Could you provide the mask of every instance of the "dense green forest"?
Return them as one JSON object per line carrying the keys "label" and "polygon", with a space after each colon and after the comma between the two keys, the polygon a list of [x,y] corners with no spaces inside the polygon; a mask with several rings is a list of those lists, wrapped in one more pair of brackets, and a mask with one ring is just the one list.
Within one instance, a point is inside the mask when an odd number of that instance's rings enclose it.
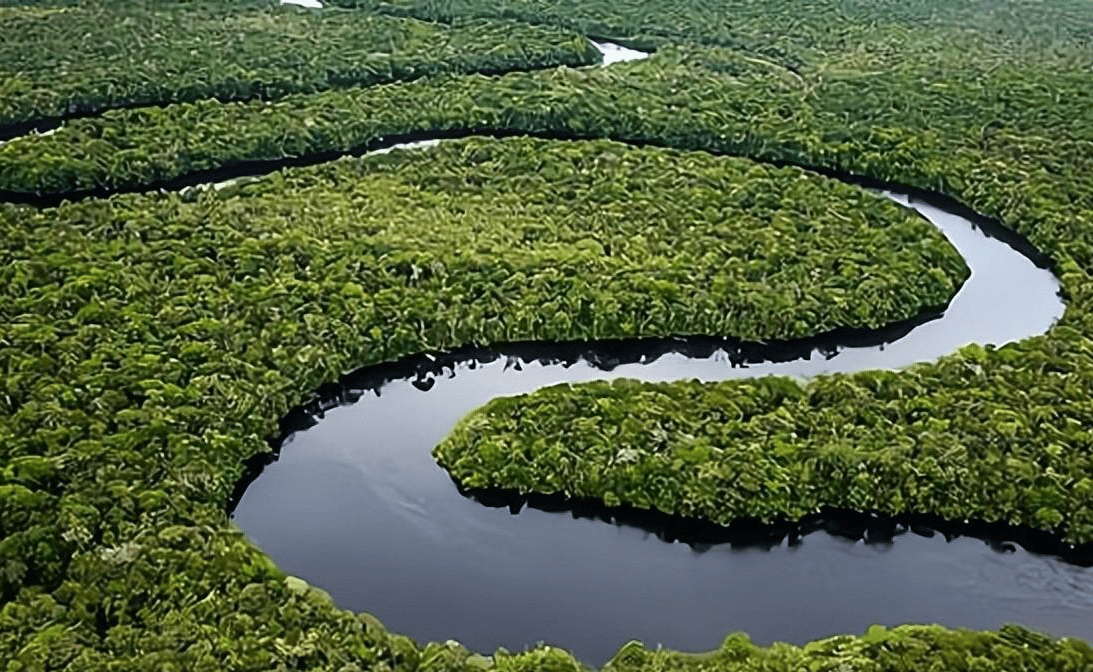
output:
{"label": "dense green forest", "polygon": [[[831,376],[802,387],[786,381],[605,385],[556,389],[492,404],[466,420],[440,454],[465,482],[576,493],[726,521],[736,516],[791,517],[822,504],[1024,522],[1077,542],[1093,539],[1093,357],[1093,44],[1093,6],[1078,0],[922,0],[906,2],[624,0],[339,2],[318,12],[260,2],[195,0],[13,1],[0,4],[0,121],[6,141],[0,150],[0,319],[0,669],[23,670],[576,670],[584,667],[556,647],[483,656],[451,643],[415,643],[283,573],[227,520],[226,503],[247,458],[266,451],[280,416],[353,366],[471,342],[702,333],[760,338],[806,335],[836,326],[881,324],[944,303],[967,274],[958,257],[928,225],[876,197],[792,166],[852,173],[944,193],[1024,234],[1051,258],[1066,293],[1067,313],[1046,335],[997,349],[974,346],[912,371]],[[794,646],[755,647],[738,634],[704,657],[625,646],[606,667],[612,670],[1090,670],[1093,648],[1011,627],[985,633],[904,625]],[[428,149],[330,161],[395,139],[429,135],[475,136]],[[647,60],[601,68],[587,34],[657,51]],[[574,420],[626,439],[633,460],[602,468],[618,452],[569,427]],[[850,248],[870,270],[871,282],[850,282],[831,261]],[[497,468],[529,439],[545,451],[531,471]],[[203,182],[233,171],[255,175],[226,185],[159,190],[167,183]],[[722,473],[728,461],[749,467],[735,482],[695,476]],[[675,481],[658,493],[645,485],[667,469]],[[534,414],[542,430],[536,437],[517,431]],[[787,495],[765,496],[767,483],[790,484]],[[688,225],[694,247],[670,245]],[[802,292],[801,275],[819,269],[819,280]],[[717,417],[732,430],[713,435],[708,420]],[[578,459],[556,460],[559,441]],[[478,312],[455,310],[469,296]],[[675,215],[662,218],[639,198]]]}
{"label": "dense green forest", "polygon": [[148,3],[81,3],[68,6],[28,8],[0,6],[0,82],[0,134],[6,127],[97,112],[113,108],[147,106],[202,100],[273,100],[289,94],[413,79],[448,72],[495,72],[597,62],[600,56],[588,41],[574,32],[507,21],[468,21],[457,28],[412,20],[350,12],[329,11],[320,13],[275,8],[262,0],[236,0],[232,2],[187,2],[177,11],[166,12]]}

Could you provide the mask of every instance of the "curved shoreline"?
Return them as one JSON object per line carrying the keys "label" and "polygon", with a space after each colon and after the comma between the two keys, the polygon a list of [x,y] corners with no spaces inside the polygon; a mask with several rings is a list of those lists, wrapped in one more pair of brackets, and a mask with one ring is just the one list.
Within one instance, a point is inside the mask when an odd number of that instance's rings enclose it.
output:
{"label": "curved shoreline", "polygon": [[877,512],[828,507],[799,519],[769,524],[750,519],[739,519],[728,525],[720,525],[706,520],[624,505],[611,507],[598,500],[495,489],[464,489],[453,481],[460,494],[486,507],[507,509],[516,516],[524,507],[542,511],[566,513],[576,519],[584,519],[639,529],[665,542],[685,544],[700,553],[714,546],[727,544],[735,548],[753,547],[769,551],[785,543],[792,546],[810,535],[820,533],[870,545],[896,543],[896,539],[909,533],[925,537],[940,535],[948,542],[961,538],[979,540],[999,553],[1015,552],[1015,545],[1033,554],[1053,557],[1064,563],[1084,568],[1093,567],[1093,542],[1076,546],[1062,541],[1056,535],[1027,526],[977,520],[951,521],[936,515],[915,513],[892,516]]}
{"label": "curved shoreline", "polygon": [[[834,371],[851,371],[884,367],[875,363],[829,367],[826,363],[847,363],[846,352],[869,352],[889,360],[912,333],[946,324],[945,315],[970,286],[984,285],[964,249],[957,245],[974,273],[945,310],[927,311],[917,317],[877,329],[840,329],[803,339],[751,343],[729,338],[695,336],[588,343],[507,343],[492,348],[466,347],[443,353],[424,353],[346,375],[340,383],[324,386],[311,404],[295,409],[281,426],[309,426],[327,410],[360,397],[363,389],[378,389],[393,380],[411,378],[411,387],[428,391],[445,372],[473,362],[472,366],[505,360],[505,369],[521,369],[521,361],[548,361],[568,367],[583,363],[611,372],[664,358],[677,373],[656,375],[663,381],[688,376],[678,373],[680,359],[696,362],[722,358],[734,372],[731,377],[760,374],[764,366],[812,364],[813,372],[788,371],[788,375],[807,376]],[[745,521],[728,529],[660,514],[596,507],[593,503],[494,492],[474,494],[517,511],[522,506],[612,522],[703,549],[720,545],[770,550],[785,541],[792,547],[808,535],[820,531],[875,543],[888,543],[907,531],[940,530],[947,538],[970,537],[1004,550],[1010,542],[1081,565],[1093,564],[1093,546],[1071,547],[1049,534],[1026,528],[977,522],[950,522],[927,514],[893,519],[875,516],[867,512],[827,511],[801,520],[768,526],[754,526]],[[104,189],[61,195],[0,194],[1,198],[40,207],[54,207],[66,201],[159,190],[220,189],[238,179],[264,175],[283,168],[316,165],[341,158],[402,149],[450,139],[525,136],[562,141],[601,140],[594,135],[525,132],[520,130],[468,128],[418,132],[379,138],[360,148],[266,161],[238,163],[160,183],[125,189]],[[1053,300],[1037,303],[1055,306],[1055,312],[1041,325],[1045,331],[1063,310],[1058,282],[1051,273],[1053,262],[1021,235],[945,195],[892,184],[854,174],[784,162],[765,162],[771,165],[798,167],[830,178],[886,193],[906,206],[963,220],[969,232],[1004,245],[1051,279],[1050,292],[1040,291],[1041,299],[1051,294]],[[228,505],[233,511],[250,485],[277,454],[252,457]],[[636,146],[665,147],[663,142],[641,138],[608,138]],[[913,357],[892,365],[896,367],[936,358]],[[395,630],[417,635],[413,628],[393,623]],[[395,503],[414,508],[402,492]],[[723,374],[697,374],[709,380],[723,379]],[[350,608],[372,610],[377,606],[369,602]],[[321,586],[323,582],[304,571],[296,571]],[[1040,333],[1035,329],[1004,341]],[[1006,307],[1017,312],[1009,299]]]}
{"label": "curved shoreline", "polygon": [[[413,577],[416,565],[445,560],[402,541],[402,531],[475,545],[472,528],[444,527],[465,508],[534,543],[544,520],[562,519],[563,532],[525,563],[487,538],[475,557],[450,554],[455,565],[470,559],[486,577],[485,595],[508,604],[507,620],[473,648],[490,652],[499,641],[515,652],[546,638],[565,645],[553,622],[573,625],[551,586],[586,593],[573,633],[610,659],[605,669],[928,667],[940,657],[957,667],[1093,668],[1093,591],[1087,573],[1009,544],[945,537],[851,512],[826,512],[824,501],[862,510],[944,512],[950,521],[978,516],[1051,530],[1060,540],[1093,543],[1093,156],[1083,151],[1093,139],[1083,68],[1090,65],[1079,25],[1093,14],[862,10],[833,17],[806,7],[742,13],[729,25],[698,3],[638,14],[605,4],[580,8],[584,19],[519,10],[514,22],[577,28],[567,44],[588,63],[510,78],[440,78],[361,94],[334,91],[299,104],[224,106],[215,104],[119,113],[69,124],[55,137],[3,146],[5,189],[23,193],[141,184],[230,161],[303,155],[352,148],[407,130],[471,125],[657,137],[663,144],[823,166],[945,193],[1006,223],[1047,253],[1038,263],[1059,276],[1066,314],[1045,334],[997,350],[974,347],[901,371],[815,378],[806,388],[781,379],[701,385],[594,384],[498,402],[466,423],[487,422],[504,440],[482,431],[484,454],[503,458],[480,472],[501,475],[520,464],[506,457],[505,446],[562,446],[534,488],[559,490],[554,466],[581,478],[564,446],[658,449],[661,430],[722,484],[737,482],[731,462],[688,450],[690,434],[758,466],[785,456],[820,465],[775,496],[768,479],[740,481],[753,495],[751,510],[777,523],[779,510],[809,527],[812,510],[842,517],[777,543],[696,536],[694,545],[654,540],[638,519],[614,528],[583,502],[531,501],[517,517],[464,497],[428,516],[380,454],[368,470],[368,499],[357,509],[331,509],[319,528],[395,510],[401,528],[355,540],[372,554],[353,579],[389,592],[397,614],[385,619],[347,609],[289,574],[232,523],[223,511],[247,459],[264,451],[280,417],[363,362],[385,362],[438,348],[519,338],[572,339],[640,332],[610,328],[612,310],[582,310],[585,292],[618,304],[587,274],[547,309],[523,293],[475,314],[518,313],[548,323],[555,303],[582,311],[566,328],[524,331],[465,319],[461,334],[413,333],[416,318],[443,326],[471,313],[395,293],[373,320],[351,284],[340,284],[362,265],[330,245],[340,234],[352,241],[357,202],[398,201],[374,190],[351,200],[323,188],[298,196],[313,216],[285,204],[283,221],[246,216],[255,199],[277,204],[280,181],[305,184],[308,176],[356,172],[356,161],[267,176],[215,192],[126,196],[48,210],[8,204],[5,572],[0,599],[13,615],[0,648],[26,667],[102,662],[128,667],[590,668],[561,647],[539,646],[514,655],[479,656],[451,639],[489,623],[481,594],[460,591],[450,567]],[[840,233],[812,237],[854,296],[877,296],[876,305],[903,309],[866,323],[874,327],[947,303],[959,281],[921,301],[908,290],[925,285],[930,273],[881,261],[905,246],[921,250],[934,232],[876,201],[896,221],[917,225],[917,236],[874,228],[876,255],[848,243]],[[804,337],[872,311],[872,300],[833,302],[846,318],[786,300],[745,331],[715,301],[699,303],[707,282],[683,293],[664,327],[643,334],[784,334],[772,326],[790,321]],[[552,583],[553,560],[588,560],[579,553],[580,535],[627,538],[651,552],[619,553],[619,564]],[[364,403],[376,415],[403,396],[428,393],[439,403],[450,380],[470,376],[457,362],[382,388]],[[365,426],[343,422],[355,412],[328,398],[330,413],[313,430],[293,437],[274,472],[307,451],[308,435],[347,429],[355,448],[386,440]],[[662,52],[652,63],[599,72],[582,33]],[[495,22],[507,11],[415,6],[404,16],[450,26]],[[807,249],[773,244],[778,258],[794,257],[770,288],[789,277],[813,299]],[[725,339],[685,338],[691,354],[747,362]],[[669,471],[647,476],[627,491],[644,503],[658,483],[703,496]],[[860,217],[829,199],[792,198],[789,210]],[[737,491],[701,511],[722,521],[746,516]],[[568,367],[628,368],[611,344]],[[361,489],[343,463],[318,482],[318,492]],[[632,344],[650,358],[678,361],[676,338]],[[891,602],[862,620],[845,619],[861,595]],[[262,35],[243,35],[240,54],[212,55],[231,68],[261,44]],[[541,362],[491,356],[499,368],[535,376]],[[711,607],[770,613],[754,628]],[[890,301],[862,280],[882,275],[903,300]],[[449,621],[422,637],[405,616]],[[337,2],[358,13],[392,16],[373,2]],[[423,454],[429,477],[451,493],[453,483]],[[960,575],[966,580],[932,592],[921,580]],[[1029,597],[1035,619],[981,599],[1012,605]],[[530,356],[557,353],[558,344],[519,344]],[[417,68],[435,57],[431,44],[404,61]],[[338,46],[310,26],[290,35]],[[631,628],[635,615],[662,620],[659,628]],[[613,501],[611,488],[568,488]],[[907,601],[936,602],[932,611],[906,612]],[[431,161],[391,160],[415,173]],[[663,511],[699,509],[663,498]],[[386,603],[366,598],[354,609],[372,611]],[[521,620],[547,622],[511,636]],[[950,249],[943,269],[964,268]],[[428,418],[406,417],[407,434]],[[341,402],[374,388],[350,387]],[[519,53],[498,59],[500,67],[524,59]],[[781,320],[780,313],[805,313],[803,320]],[[629,572],[630,561],[659,571]]]}
{"label": "curved shoreline", "polygon": [[[296,406],[280,421],[280,435],[271,439],[272,452],[251,457],[226,509],[233,513],[247,486],[258,476],[264,466],[276,460],[282,444],[294,433],[314,425],[313,418],[330,409],[360,399],[359,390],[378,389],[388,383],[402,379],[431,380],[466,362],[490,362],[502,357],[560,363],[567,367],[582,360],[609,371],[622,364],[646,363],[671,352],[693,359],[706,359],[721,351],[735,367],[768,362],[781,363],[810,358],[814,353],[828,358],[843,348],[880,348],[903,338],[924,324],[943,319],[947,305],[877,329],[843,327],[805,338],[751,342],[727,336],[679,335],[670,337],[557,342],[521,342],[465,346],[449,350],[420,353],[393,361],[358,368],[312,392],[311,399]],[[950,213],[968,222],[973,230],[1010,248],[1038,268],[1054,274],[1054,261],[1019,233],[946,195],[848,173],[773,162],[775,166],[796,166],[855,186],[907,196],[907,207],[916,202]],[[583,139],[498,130],[485,137],[481,132],[455,133],[416,133],[379,140],[375,148],[354,150],[353,156],[427,147],[441,141],[478,137],[502,138],[523,136],[575,142]],[[217,189],[234,179],[255,175],[226,169],[193,184]],[[1062,298],[1062,290],[1055,279],[1056,299]]]}
{"label": "curved shoreline", "polygon": [[[510,493],[474,493],[514,513],[530,503],[518,519],[466,497],[431,457],[431,449],[464,414],[493,397],[526,392],[559,382],[624,377],[659,381],[693,377],[710,381],[770,374],[809,377],[827,372],[900,367],[945,355],[966,342],[1009,342],[1046,331],[1064,309],[1050,261],[1022,238],[985,218],[962,218],[936,207],[953,201],[916,192],[900,197],[944,229],[973,272],[942,315],[929,314],[879,330],[841,330],[797,341],[746,343],[718,337],[686,337],[591,343],[520,343],[422,354],[347,374],[282,420],[282,441],[292,448],[252,459],[230,502],[237,524],[286,570],[330,592],[341,607],[372,612],[393,629],[423,640],[455,636],[477,650],[528,645],[541,636],[586,658],[601,656],[597,644],[568,639],[564,627],[595,628],[606,619],[592,617],[624,584],[609,588],[614,566],[631,565],[632,579],[669,601],[662,584],[683,582],[652,569],[648,563],[689,562],[634,534],[655,535],[669,541],[693,542],[696,552],[727,547],[768,553],[821,528],[842,537],[864,525],[861,535],[885,545],[905,526],[917,540],[931,528],[967,539],[977,537],[1004,551],[1016,540],[1079,564],[1088,564],[1091,547],[1072,548],[1054,537],[1018,527],[943,521],[927,514],[896,519],[832,511],[780,526],[751,526],[743,520],[733,530],[646,512],[627,512],[551,497],[515,497]],[[436,624],[437,615],[406,614],[407,606],[382,598],[387,584],[432,582],[431,598],[438,605],[474,594],[482,627],[448,621],[448,631]],[[540,605],[547,614],[567,603],[566,626],[541,623],[518,635],[508,603]],[[610,617],[611,626],[652,642],[648,623],[627,620],[660,608],[630,594],[627,608]],[[1003,312],[1002,328],[1020,319],[1021,333],[974,335],[949,327],[979,328],[984,291]],[[535,582],[542,573],[566,577],[545,594],[531,592],[518,599],[497,592]],[[857,557],[840,559],[830,571],[886,572],[883,562]],[[476,573],[501,558],[522,568],[506,580]],[[905,622],[919,617],[885,611],[871,615],[870,622]],[[936,553],[917,541],[892,544],[893,552]],[[832,620],[834,633],[858,630],[855,623]],[[714,629],[753,631],[748,622],[716,625]],[[573,537],[588,517],[599,530]],[[616,536],[601,529],[604,518],[619,526]],[[741,534],[761,539],[759,546],[740,545]],[[598,577],[596,590],[587,584],[589,572]],[[611,652],[622,643],[602,638]],[[688,648],[669,638],[664,646]],[[689,631],[712,626],[694,622]],[[945,625],[983,627],[979,622]],[[1021,550],[1020,562],[1034,557]],[[384,539],[378,549],[368,539]]]}

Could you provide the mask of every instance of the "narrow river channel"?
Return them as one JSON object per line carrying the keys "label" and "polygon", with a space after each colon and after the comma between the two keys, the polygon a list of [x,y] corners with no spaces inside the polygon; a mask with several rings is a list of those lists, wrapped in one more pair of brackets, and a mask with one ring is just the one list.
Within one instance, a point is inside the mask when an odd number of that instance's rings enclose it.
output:
{"label": "narrow river channel", "polygon": [[487,654],[502,646],[514,651],[541,641],[571,649],[580,659],[598,666],[630,638],[692,652],[711,649],[730,631],[746,631],[756,642],[801,642],[838,633],[860,633],[873,623],[934,622],[956,627],[994,628],[1011,621],[1048,632],[1093,640],[1093,570],[1028,552],[1016,544],[895,529],[877,539],[858,540],[821,531],[795,538],[729,536],[709,543],[684,543],[645,525],[549,509],[488,506],[461,494],[429,453],[462,416],[496,396],[528,392],[555,383],[622,377],[661,381],[694,378],[711,381],[774,374],[808,377],[829,372],[901,367],[938,358],[970,342],[1001,345],[1045,332],[1063,312],[1057,279],[1016,249],[955,212],[898,193],[884,192],[936,224],[965,258],[973,273],[943,315],[871,335],[836,336],[771,349],[773,360],[741,364],[741,359],[763,359],[763,350],[742,351],[729,343],[660,340],[558,353],[558,347],[519,346],[484,354],[417,358],[419,365],[370,368],[350,377],[315,417],[314,426],[287,436],[278,458],[245,488],[233,514],[235,520],[284,570],[330,592],[341,607],[373,613],[393,630],[423,641],[453,639]]}

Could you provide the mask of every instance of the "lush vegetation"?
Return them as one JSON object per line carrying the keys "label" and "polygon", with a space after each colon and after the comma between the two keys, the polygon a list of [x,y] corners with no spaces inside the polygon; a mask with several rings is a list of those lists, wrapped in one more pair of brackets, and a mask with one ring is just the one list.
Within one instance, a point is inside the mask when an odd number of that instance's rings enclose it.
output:
{"label": "lush vegetation", "polygon": [[[1087,488],[1093,401],[1093,113],[1087,3],[810,2],[721,3],[715,19],[697,3],[585,3],[579,13],[560,3],[399,4],[374,7],[392,13],[446,12],[453,33],[513,35],[514,25],[464,21],[504,11],[546,25],[566,14],[662,47],[654,59],[602,69],[560,69],[495,77],[445,75],[406,83],[237,103],[203,100],[184,105],[112,111],[0,146],[0,190],[61,193],[104,185],[132,188],[242,162],[346,151],[403,133],[504,129],[570,137],[627,139],[836,169],[942,191],[1020,230],[1055,260],[1068,296],[1068,314],[1048,335],[997,351],[974,348],[910,372],[832,377],[801,390],[776,381],[704,388],[689,385],[618,389],[656,402],[721,395],[752,418],[725,419],[741,446],[763,443],[834,470],[844,463],[888,468],[885,492],[915,492],[917,505],[957,516],[993,494],[971,476],[978,465],[993,463],[1000,501],[980,504],[990,516],[1027,521],[1079,541],[1089,535]],[[391,173],[394,165],[428,174],[424,161],[396,155],[282,174],[227,189],[86,201],[49,210],[3,206],[0,306],[0,663],[5,670],[313,670],[574,669],[573,658],[553,648],[486,659],[441,643],[422,647],[386,632],[371,617],[338,611],[322,594],[283,574],[225,520],[224,505],[246,457],[262,451],[281,414],[307,391],[352,366],[424,348],[511,333],[486,319],[446,334],[408,296],[427,297],[455,261],[450,250],[408,252],[394,231],[359,230],[367,200],[357,180],[387,181],[389,203],[452,215],[452,202],[421,203],[425,191]],[[627,647],[610,665],[617,669],[1052,669],[1090,669],[1093,652],[1077,641],[1056,642],[1011,628],[992,634],[903,627],[796,647],[753,648],[738,637],[704,659]],[[340,26],[418,26],[353,13],[170,3],[200,10],[177,20],[190,30],[199,15],[254,19],[253,37],[279,49],[232,46],[310,92],[342,50],[310,50],[287,65],[271,59],[291,52],[269,35],[306,26],[350,39]],[[0,6],[2,49],[31,33],[52,44],[46,27],[88,16],[87,33],[131,35],[117,8],[42,2]],[[436,194],[473,192],[484,186],[454,165],[466,150],[501,158],[509,150],[476,142],[439,149],[450,171],[434,173]],[[879,202],[791,172],[757,169],[751,179],[815,190],[882,214]],[[515,264],[536,260],[532,253],[486,263],[483,254],[474,296],[497,303]],[[602,242],[577,239],[575,229],[559,229],[556,251],[573,250],[576,264],[610,263]],[[545,53],[589,55],[584,40],[551,28],[535,33]],[[575,306],[542,333],[564,339],[587,335],[592,328]],[[60,61],[36,70],[20,90],[63,90]],[[428,40],[408,37],[404,49],[429,64],[441,53],[472,53],[470,44],[445,52]],[[669,157],[728,174],[744,164],[662,153],[625,156]],[[39,108],[12,119],[69,115],[67,104],[45,96]],[[148,66],[167,94],[184,90],[185,76]],[[501,49],[504,67],[532,67],[519,42]],[[558,166],[580,165],[583,150],[570,143],[556,149]],[[50,58],[51,50],[24,47],[0,62]],[[923,456],[911,476],[882,453]],[[607,432],[631,428],[581,409]],[[391,246],[366,263],[367,240]],[[670,174],[665,158],[646,158],[648,169]],[[185,38],[189,46],[220,29],[209,26]],[[199,48],[194,72],[215,72]],[[787,464],[754,460],[774,477]],[[75,54],[107,49],[80,39]],[[640,9],[641,27],[618,19]],[[356,216],[326,218],[327,207]],[[144,6],[125,4],[136,22]],[[694,427],[695,439],[720,428]],[[553,278],[592,284],[603,278]],[[0,106],[18,97],[5,87]]]}
{"label": "lush vegetation", "polygon": [[[1093,651],[1087,644],[1073,640],[1054,640],[1014,626],[1005,626],[998,633],[950,630],[936,626],[902,626],[891,629],[875,626],[862,636],[841,636],[812,642],[802,647],[778,643],[768,648],[756,647],[743,632],[730,634],[716,651],[698,655],[680,653],[662,649],[648,650],[635,641],[627,644],[602,668],[604,672],[636,672],[640,670],[663,672],[796,672],[804,670],[830,672],[855,671],[872,672],[891,671],[970,672],[1037,671],[1078,672],[1088,669]],[[457,646],[430,645],[423,654],[423,669],[451,669],[456,662],[465,669],[482,669],[491,664],[493,669],[511,671],[585,672],[585,668],[560,649],[540,648],[515,656],[500,651],[487,660]]]}
{"label": "lush vegetation", "polygon": [[[745,518],[766,522],[795,521],[826,506],[888,514],[927,512],[952,520],[1000,521],[1066,533],[1071,542],[1093,542],[1093,457],[1085,452],[1012,440],[1022,428],[1016,413],[989,400],[929,389],[934,380],[961,376],[973,384],[986,381],[974,366],[987,358],[986,351],[969,347],[961,360],[949,359],[924,376],[921,368],[906,372],[871,372],[858,375],[851,386],[844,378],[822,378],[807,385],[776,377],[708,384],[693,381],[651,385],[629,380],[542,389],[528,396],[496,399],[464,420],[436,450],[437,458],[465,487],[493,487],[604,500],[609,505],[625,504],[726,523]],[[1028,377],[1030,403],[1051,403]],[[1016,369],[1021,362],[1008,350],[1005,359]]]}
{"label": "lush vegetation", "polygon": [[[769,109],[764,101],[772,92],[798,96],[794,82],[769,78],[767,69],[739,59],[732,52],[667,52],[652,65],[636,64],[608,69],[560,69],[493,77],[437,77],[408,84],[330,91],[308,96],[291,96],[279,101],[229,104],[206,100],[190,105],[112,111],[95,118],[72,120],[52,134],[27,136],[0,146],[0,191],[62,194],[101,187],[130,189],[249,162],[265,162],[351,151],[393,136],[502,130],[574,137],[605,137],[711,151],[789,159],[794,156],[763,140],[762,131],[783,134],[782,128],[797,110]],[[727,81],[720,70],[736,67],[736,77]]]}
{"label": "lush vegetation", "polygon": [[[747,155],[832,167],[946,192],[1022,232],[1057,262],[1069,304],[1065,317],[1048,335],[994,351],[972,348],[940,363],[893,375],[867,373],[823,379],[783,400],[759,392],[766,383],[726,383],[704,400],[685,383],[661,400],[672,413],[668,398],[693,398],[695,415],[702,418],[720,396],[756,406],[749,423],[727,429],[714,425],[692,436],[694,425],[664,418],[667,443],[654,445],[650,437],[614,449],[635,448],[637,460],[669,446],[685,454],[696,438],[729,453],[711,450],[707,464],[672,479],[685,490],[670,497],[652,493],[660,486],[626,489],[621,464],[595,485],[567,483],[566,488],[613,501],[699,512],[724,521],[735,515],[793,516],[822,504],[871,507],[890,512],[914,511],[1026,524],[1064,534],[1072,543],[1093,541],[1093,503],[1090,499],[1090,454],[1085,429],[1093,422],[1089,334],[1091,292],[1087,273],[1093,266],[1093,109],[1088,88],[1053,55],[1033,50],[1026,61],[996,67],[988,80],[972,79],[983,63],[946,52],[945,57],[967,66],[914,83],[909,74],[923,67],[887,55],[873,56],[874,68],[888,67],[885,80],[830,66],[803,96],[776,93],[774,84],[761,94],[784,102],[784,121],[769,113],[751,116],[745,130],[733,113],[708,111],[700,86],[685,89],[696,98],[691,114],[677,114],[673,144],[692,119],[698,128],[740,129],[736,148]],[[548,436],[522,436],[508,441],[508,461],[496,454],[497,442],[464,433],[441,451],[462,480],[508,487],[556,489],[561,478],[542,463],[532,469],[521,463],[519,448],[552,451]],[[785,453],[764,456],[755,469],[778,467],[780,475],[756,481],[761,500],[723,510],[726,484],[717,476],[730,462],[756,447]],[[843,479],[857,479],[857,490],[819,491],[791,504],[767,488],[789,474],[815,468],[820,455],[828,466],[844,460]],[[566,442],[567,456],[555,455],[557,473],[572,474],[604,464],[595,439],[582,432]],[[498,403],[474,421],[507,427],[525,417],[523,403]],[[593,406],[584,408],[585,421],[606,435],[625,434],[618,418]],[[553,403],[564,409],[586,393],[558,389],[528,398],[526,404]],[[655,397],[663,391],[652,387],[627,391],[631,401]],[[710,70],[719,71],[713,51],[692,57]],[[488,476],[472,465],[479,459],[491,463]],[[1040,59],[1060,69],[1049,74]],[[860,111],[850,100],[869,101]],[[573,455],[588,462],[572,467]],[[478,449],[492,457],[470,457]],[[899,457],[915,462],[897,466]]]}
{"label": "lush vegetation", "polygon": [[515,19],[531,23],[564,26],[592,36],[646,48],[687,41],[726,47],[800,73],[849,56],[877,56],[895,47],[903,57],[928,58],[932,49],[941,48],[947,60],[956,55],[962,45],[973,46],[972,59],[1017,54],[1028,59],[1030,48],[1047,48],[1058,53],[1084,50],[1093,37],[1093,21],[1084,0],[1056,0],[1048,4],[1032,0],[1007,0],[1003,2],[954,2],[950,0],[765,0],[724,0],[714,3],[699,0],[391,0],[330,0],[330,4],[453,23],[476,17]]}
{"label": "lush vegetation", "polygon": [[[946,299],[965,269],[955,253],[928,224],[875,195],[794,169],[764,167],[745,160],[597,142],[474,139],[300,169],[224,188],[84,201],[46,210],[11,205],[0,208],[3,338],[2,442],[4,454],[0,594],[9,605],[10,638],[60,609],[86,627],[49,633],[72,648],[106,622],[111,637],[170,615],[156,612],[195,593],[236,595],[249,582],[276,574],[268,562],[227,531],[200,532],[218,518],[243,458],[257,451],[299,393],[356,365],[469,342],[724,331],[757,337],[799,335],[813,328],[888,321]],[[222,612],[241,633],[256,625],[216,599],[187,618]],[[218,571],[193,576],[181,568],[211,553]],[[241,666],[253,652],[224,645],[216,653]],[[280,589],[253,587],[255,605],[278,598]],[[855,267],[874,255],[891,261],[889,268]],[[810,251],[786,244],[796,238],[812,242]],[[264,647],[248,638],[237,646]]]}
{"label": "lush vegetation", "polygon": [[307,11],[256,0],[227,3],[202,0],[174,4],[155,0],[116,0],[112,2],[85,2],[75,6],[0,6],[0,134],[7,127],[122,107],[154,105],[212,98],[221,100],[276,99],[288,94],[411,79],[448,72],[494,72],[600,62],[600,55],[584,36],[558,29],[501,21],[462,22],[456,27],[337,10]]}

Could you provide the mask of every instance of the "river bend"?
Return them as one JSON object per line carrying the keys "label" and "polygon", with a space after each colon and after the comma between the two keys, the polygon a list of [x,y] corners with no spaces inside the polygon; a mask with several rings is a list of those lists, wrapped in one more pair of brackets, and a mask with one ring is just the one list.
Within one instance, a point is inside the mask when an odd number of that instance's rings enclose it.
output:
{"label": "river bend", "polygon": [[[716,647],[727,632],[743,630],[760,643],[782,640],[800,643],[839,633],[860,633],[873,623],[935,622],[954,627],[995,628],[1008,622],[1093,641],[1093,571],[996,540],[953,538],[898,526],[873,539],[870,534],[748,535],[688,544],[653,526],[612,518],[610,512],[581,513],[566,507],[487,506],[462,494],[429,453],[463,415],[496,396],[524,393],[555,383],[626,377],[658,382],[690,378],[712,381],[775,374],[808,377],[826,373],[902,367],[939,358],[969,343],[1000,345],[1043,333],[1063,314],[1056,277],[1024,253],[1036,255],[1026,244],[1007,244],[1005,231],[963,215],[957,207],[887,190],[884,195],[919,212],[937,226],[965,258],[973,273],[943,313],[871,333],[833,334],[763,349],[715,339],[654,339],[623,344],[515,345],[494,350],[425,355],[399,365],[371,367],[345,379],[338,393],[311,406],[310,428],[289,435],[259,479],[241,485],[234,520],[286,571],[330,592],[341,607],[373,613],[393,630],[423,641],[455,639],[478,651],[517,650],[541,641],[568,648],[590,664],[601,664],[629,638],[692,652]],[[399,151],[429,151],[425,141]]]}

